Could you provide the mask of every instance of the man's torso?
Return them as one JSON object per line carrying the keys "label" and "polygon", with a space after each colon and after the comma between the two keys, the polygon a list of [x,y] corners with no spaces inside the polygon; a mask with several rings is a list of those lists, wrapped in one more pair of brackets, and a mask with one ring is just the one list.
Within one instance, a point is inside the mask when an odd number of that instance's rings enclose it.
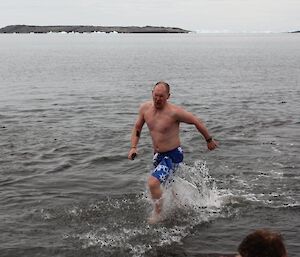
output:
{"label": "man's torso", "polygon": [[144,111],[143,110],[144,119],[147,125],[151,135],[152,139],[153,145],[155,152],[164,152],[172,150],[180,145],[179,132],[179,123],[176,117],[176,107],[168,103],[163,110],[159,110],[155,109],[152,103],[150,102],[145,104]]}

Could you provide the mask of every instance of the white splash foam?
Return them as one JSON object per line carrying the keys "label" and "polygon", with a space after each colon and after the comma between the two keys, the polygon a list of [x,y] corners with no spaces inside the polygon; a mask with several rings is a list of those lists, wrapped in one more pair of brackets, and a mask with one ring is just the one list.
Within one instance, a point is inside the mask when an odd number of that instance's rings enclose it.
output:
{"label": "white splash foam", "polygon": [[172,181],[169,186],[166,187],[162,196],[163,200],[163,210],[162,208],[163,215],[170,216],[170,214],[178,209],[182,209],[187,211],[192,210],[196,211],[200,209],[202,213],[203,208],[216,210],[221,207],[222,200],[220,196],[216,187],[215,183],[209,174],[209,170],[207,167],[205,162],[201,161],[196,161],[192,167],[185,164],[180,165],[179,169],[176,172],[172,179]]}
{"label": "white splash foam", "polygon": [[[105,206],[106,211],[118,217],[118,221],[110,220],[110,222],[96,226],[91,231],[79,232],[64,237],[68,239],[78,240],[83,248],[96,247],[100,247],[103,252],[118,252],[118,249],[126,249],[133,257],[143,256],[155,246],[164,246],[169,245],[175,242],[180,243],[182,239],[188,235],[194,226],[207,222],[221,215],[222,204],[223,200],[218,191],[206,165],[204,161],[196,161],[193,166],[181,165],[172,179],[175,180],[164,190],[163,197],[163,213],[166,217],[165,222],[155,225],[149,225],[146,221],[146,216],[139,219],[131,220],[130,212],[140,212],[142,216],[148,214],[144,212],[148,202],[153,202],[146,191],[144,195],[138,195],[134,198],[113,199],[109,199],[99,202],[97,206],[93,205],[89,207],[99,215]],[[72,207],[71,211],[73,215],[77,215],[78,211]],[[120,216],[114,213],[120,212],[121,209],[125,214]],[[148,205],[150,213],[150,205]]]}

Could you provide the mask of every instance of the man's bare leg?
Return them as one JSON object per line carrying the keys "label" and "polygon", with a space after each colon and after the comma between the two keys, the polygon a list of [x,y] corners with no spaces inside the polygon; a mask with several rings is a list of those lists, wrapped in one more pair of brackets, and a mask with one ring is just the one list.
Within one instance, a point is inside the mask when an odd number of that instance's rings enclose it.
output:
{"label": "man's bare leg", "polygon": [[158,179],[152,176],[150,176],[148,180],[148,184],[150,191],[152,199],[154,202],[154,207],[153,214],[148,220],[149,223],[153,224],[159,222],[161,219],[160,215],[162,207],[162,201],[161,196],[162,198],[162,192],[160,182]]}

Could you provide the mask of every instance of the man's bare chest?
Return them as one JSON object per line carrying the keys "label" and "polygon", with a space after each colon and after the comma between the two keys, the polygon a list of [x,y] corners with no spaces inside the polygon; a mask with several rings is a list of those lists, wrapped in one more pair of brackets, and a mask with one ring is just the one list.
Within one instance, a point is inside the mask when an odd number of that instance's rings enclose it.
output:
{"label": "man's bare chest", "polygon": [[150,131],[156,131],[162,133],[166,133],[169,131],[168,130],[172,129],[177,126],[178,126],[178,124],[176,120],[171,114],[165,113],[157,113],[149,112],[145,114],[145,121]]}

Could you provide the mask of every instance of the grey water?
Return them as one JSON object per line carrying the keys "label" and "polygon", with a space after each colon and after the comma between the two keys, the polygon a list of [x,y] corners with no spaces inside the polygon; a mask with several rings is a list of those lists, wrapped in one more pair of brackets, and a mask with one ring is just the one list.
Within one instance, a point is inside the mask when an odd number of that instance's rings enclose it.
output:
{"label": "grey water", "polygon": [[[151,34],[51,34],[31,35],[0,35],[0,256],[153,256],[218,256],[235,254],[239,243],[248,233],[258,228],[269,228],[282,233],[290,257],[300,256],[300,214],[299,201],[300,139],[299,135],[300,113],[300,34],[191,34],[183,35]],[[171,85],[171,102],[179,105],[201,118],[219,144],[218,150],[209,152],[203,139],[193,126],[185,124],[181,125],[181,141],[185,156],[184,163],[177,175],[197,186],[201,197],[193,199],[188,206],[175,207],[165,222],[151,226],[146,222],[152,208],[146,186],[147,177],[151,169],[152,149],[147,127],[143,128],[138,157],[132,162],[127,159],[131,132],[140,103],[151,99],[152,85],[163,79]],[[180,194],[189,193],[189,188],[181,184]]]}

